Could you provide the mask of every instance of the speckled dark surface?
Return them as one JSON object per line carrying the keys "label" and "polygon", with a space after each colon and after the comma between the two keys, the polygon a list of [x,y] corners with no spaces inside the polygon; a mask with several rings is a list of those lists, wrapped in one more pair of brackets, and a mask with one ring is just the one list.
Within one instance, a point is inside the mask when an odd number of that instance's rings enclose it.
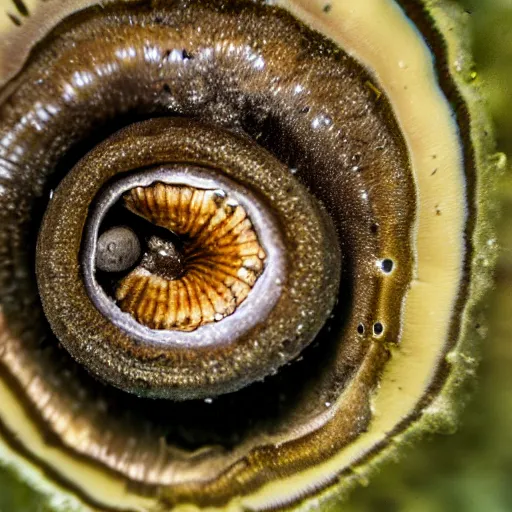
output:
{"label": "speckled dark surface", "polygon": [[[247,140],[231,136],[220,128],[215,130],[187,120],[162,118],[130,126],[99,145],[64,178],[49,204],[38,240],[37,253],[37,269],[39,288],[45,312],[55,333],[73,356],[101,379],[138,395],[179,399],[206,398],[238,389],[278,371],[279,367],[296,356],[316,335],[333,309],[339,286],[340,257],[333,225],[290,172],[269,154]],[[136,335],[126,322],[120,328],[114,318],[122,322],[123,313],[114,307],[108,315],[98,312],[97,303],[90,300],[83,275],[89,277],[89,271],[77,264],[86,234],[83,230],[84,221],[99,189],[110,179],[134,169],[160,165],[173,162],[198,162],[210,168],[209,177],[223,187],[222,176],[236,180],[242,196],[244,189],[260,196],[258,210],[271,209],[277,228],[265,218],[259,228],[270,258],[265,271],[245,306],[228,317],[189,333],[175,331],[161,332],[159,342],[142,334]],[[188,171],[188,179],[202,174],[193,168]]]}

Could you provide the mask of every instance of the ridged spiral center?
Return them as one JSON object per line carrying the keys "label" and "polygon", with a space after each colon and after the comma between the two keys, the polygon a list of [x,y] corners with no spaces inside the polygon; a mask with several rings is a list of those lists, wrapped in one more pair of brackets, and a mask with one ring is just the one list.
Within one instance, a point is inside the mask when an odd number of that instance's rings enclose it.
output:
{"label": "ridged spiral center", "polygon": [[193,187],[157,183],[147,187],[136,187],[124,194],[124,204],[132,212],[178,236],[182,249],[177,249],[173,243],[154,236],[148,241],[148,247],[139,265],[119,281],[116,293],[116,298],[122,311],[130,313],[138,322],[152,329],[164,329],[193,330],[202,325],[221,320],[226,316],[232,314],[247,297],[264,267],[265,254],[246,210],[223,190],[205,190]]}

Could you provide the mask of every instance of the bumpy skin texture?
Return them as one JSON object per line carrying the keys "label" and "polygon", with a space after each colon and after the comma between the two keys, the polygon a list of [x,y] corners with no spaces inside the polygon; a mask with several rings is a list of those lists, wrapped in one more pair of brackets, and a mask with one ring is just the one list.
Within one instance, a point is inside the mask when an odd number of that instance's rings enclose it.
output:
{"label": "bumpy skin texture", "polygon": [[[305,28],[283,11],[247,2],[179,2],[170,6],[140,4],[87,11],[66,22],[38,49],[22,74],[4,90],[0,130],[4,142],[2,186],[6,189],[0,209],[2,254],[0,280],[17,283],[1,297],[7,324],[2,342],[2,369],[42,432],[48,433],[64,453],[109,474],[109,483],[133,488],[132,498],[110,506],[149,510],[157,503],[165,509],[183,504],[243,508],[239,500],[256,496],[270,484],[283,480],[284,498],[260,506],[278,508],[298,503],[309,494],[330,502],[339,492],[338,477],[344,489],[355,480],[347,466],[326,470],[324,464],[365,436],[380,416],[372,417],[371,401],[391,354],[402,338],[402,307],[415,274],[413,243],[418,205],[408,149],[390,104],[377,79],[332,43]],[[44,320],[27,328],[27,317],[40,309],[31,265],[37,228],[32,225],[48,202],[40,195],[54,187],[80,157],[117,128],[149,116],[170,114],[196,118],[220,131],[228,129],[242,138],[250,136],[278,158],[325,206],[336,227],[341,245],[344,272],[337,307],[312,345],[298,360],[263,382],[213,401],[177,403],[138,399],[98,383],[58,347]],[[398,436],[409,423],[414,436],[429,422],[423,410],[445,385],[448,397],[465,370],[459,359],[445,360],[446,352],[468,337],[465,323],[474,313],[464,309],[467,293],[480,296],[486,280],[473,284],[472,249],[484,239],[481,219],[475,232],[475,210],[471,208],[464,276],[473,288],[464,285],[453,318],[452,337],[440,356],[440,370],[416,408],[390,435]],[[53,471],[52,478],[73,489],[81,499],[105,509],[107,499],[78,486],[42,457],[35,458],[28,445],[11,445],[33,462]],[[83,211],[74,221],[78,227],[91,198],[77,193],[75,205],[56,198],[55,208]],[[467,111],[446,70],[442,71],[448,96],[458,101],[461,126]],[[181,135],[192,144],[195,159],[210,148],[197,142],[192,131]],[[357,463],[364,466],[389,443],[389,436]],[[482,192],[468,164],[469,195]],[[393,259],[394,271],[385,277],[379,265],[384,257]],[[430,27],[432,21],[410,4],[408,13]],[[478,167],[484,148],[465,154]],[[103,349],[95,347],[87,357],[94,361]],[[82,422],[69,413],[80,407]],[[62,263],[43,257],[46,267]],[[79,239],[73,238],[73,254],[79,251]],[[114,157],[105,150],[105,168]],[[463,132],[467,143],[476,130]],[[92,330],[86,321],[80,328]],[[433,214],[442,215],[437,204]],[[75,287],[65,291],[73,297]]]}
{"label": "bumpy skin texture", "polygon": [[[181,399],[206,398],[239,389],[274,372],[288,360],[294,357],[315,337],[333,308],[339,285],[340,256],[333,226],[326,215],[285,167],[257,146],[229,134],[220,129],[215,130],[187,120],[159,119],[133,125],[111,137],[88,154],[62,181],[49,204],[38,240],[37,255],[37,273],[44,310],[56,335],[75,358],[103,380],[142,396]],[[254,290],[247,303],[232,315],[188,334],[169,331],[158,343],[142,336],[137,338],[115,323],[113,318],[100,312],[88,296],[83,265],[77,265],[80,252],[90,236],[83,230],[84,222],[99,189],[112,178],[138,169],[175,163],[186,168],[187,163],[198,162],[212,170],[207,176],[222,187],[221,176],[229,177],[239,184],[241,196],[245,190],[259,194],[259,210],[269,209],[278,222],[275,226],[266,219],[258,227],[272,252],[259,288]],[[284,262],[271,262],[274,254]]]}

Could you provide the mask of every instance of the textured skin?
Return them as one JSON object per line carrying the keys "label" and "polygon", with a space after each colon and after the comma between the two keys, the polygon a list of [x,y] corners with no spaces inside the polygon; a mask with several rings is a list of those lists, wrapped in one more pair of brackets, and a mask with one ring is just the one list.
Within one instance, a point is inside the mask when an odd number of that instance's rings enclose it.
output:
{"label": "textured skin", "polygon": [[[256,380],[261,380],[299,352],[317,333],[331,312],[339,285],[340,258],[333,226],[325,222],[321,211],[293,176],[269,154],[247,141],[187,120],[158,119],[130,126],[104,142],[86,156],[63,180],[49,205],[38,240],[37,253],[37,275],[43,306],[53,330],[72,355],[101,379],[142,396],[182,399],[204,398],[239,389]],[[244,328],[242,311],[217,323],[211,323],[192,333],[170,331],[165,341],[153,344],[149,339],[134,339],[130,332],[116,326],[110,317],[101,314],[88,297],[83,276],[84,270],[77,264],[84,241],[83,228],[89,209],[99,188],[110,179],[134,169],[179,162],[196,162],[220,170],[218,182],[222,187],[220,176],[225,175],[260,196],[259,208],[275,203],[272,213],[283,232],[281,236],[271,224],[259,226],[262,232],[271,230],[270,242],[286,259],[284,275],[269,265],[268,278],[262,277],[263,288],[248,299],[250,327]],[[208,345],[195,341],[191,336],[216,340]],[[263,304],[274,299],[273,295],[278,296],[269,314]],[[276,190],[276,181],[282,185]]]}
{"label": "textured skin", "polygon": [[[124,124],[143,114],[173,112],[249,135],[281,160],[324,204],[337,229],[346,268],[336,309],[304,359],[262,383],[209,404],[195,403],[153,405],[100,386],[60,351],[58,360],[54,354],[55,340],[43,326],[48,337],[46,357],[33,357],[38,350],[39,328],[27,336],[21,358],[33,361],[22,370],[28,375],[46,374],[42,382],[55,412],[45,428],[56,433],[58,418],[77,403],[78,390],[87,390],[80,406],[84,417],[95,414],[89,425],[97,441],[79,448],[84,456],[96,459],[94,444],[103,442],[105,429],[117,432],[108,450],[119,455],[107,458],[100,453],[98,461],[128,477],[133,471],[145,475],[156,464],[159,469],[146,480],[153,494],[168,485],[167,500],[223,504],[234,494],[256,490],[275,473],[289,475],[320,461],[355,437],[370,421],[369,396],[389,355],[387,344],[397,342],[400,328],[399,311],[411,270],[410,232],[414,205],[413,184],[405,148],[388,104],[367,85],[370,79],[363,69],[333,45],[301,27],[284,12],[243,3],[224,10],[214,3],[190,9],[144,11],[104,10],[84,14],[75,29],[72,24],[59,37],[55,51],[42,51],[24,79],[3,104],[2,125],[7,131],[23,110],[40,120],[22,127],[7,150],[18,147],[30,162],[3,182],[8,186],[7,204],[17,204],[15,219],[7,206],[0,210],[9,229],[7,256],[2,261],[6,279],[10,279],[13,258],[19,268],[31,257],[25,221],[35,215],[32,198],[40,195],[56,161],[82,138],[87,140],[53,176],[58,179],[81,151],[85,151],[118,126],[119,113]],[[147,392],[147,378],[127,377],[126,369],[133,366],[126,344],[115,360],[101,343],[74,355],[110,368],[110,374],[125,375],[122,387]],[[10,293],[12,309],[5,309],[10,318],[24,318],[23,304],[38,294],[30,271]],[[283,207],[297,195],[285,185],[291,178],[276,181],[262,172],[258,184]],[[289,288],[299,296],[304,315],[299,329],[315,333],[318,323],[313,312],[323,299]],[[84,183],[70,202],[57,199],[51,204],[63,215],[88,207]],[[235,368],[241,379],[232,386],[232,390],[253,379],[244,362],[262,356],[241,350]],[[209,147],[207,139],[199,142],[187,131],[190,150],[187,159],[198,159]],[[70,445],[82,427],[73,422],[57,432],[63,443]],[[397,269],[385,280],[376,263],[384,257],[392,257]],[[357,381],[343,405],[335,405],[335,399],[356,374]],[[94,336],[100,324],[85,319],[73,328],[90,330]],[[386,331],[373,340],[372,325],[380,320]],[[243,456],[250,457],[232,473],[220,475]],[[27,398],[39,416],[43,405],[35,395]],[[41,260],[58,270],[59,261],[44,253]],[[176,483],[171,475],[182,470],[186,484]],[[100,400],[108,406],[101,419],[96,416]],[[105,150],[104,166],[106,170],[115,154]],[[205,486],[199,475],[220,476]],[[65,246],[76,255],[80,239]],[[84,304],[79,300],[68,311],[71,316]],[[166,451],[159,439],[164,435],[173,451]],[[280,324],[293,320],[283,308]],[[146,453],[144,464],[130,454],[140,452]],[[51,81],[38,79],[52,68]],[[219,451],[213,444],[232,446],[229,451]],[[260,472],[263,460],[272,461],[272,466]],[[299,346],[293,341],[287,350],[294,354]],[[52,105],[57,112],[41,121]],[[14,337],[7,351],[18,350]],[[148,47],[146,25],[150,25],[151,43]],[[138,449],[126,449],[135,437]],[[296,219],[299,233],[307,224]],[[63,286],[67,293],[74,294],[75,287]],[[53,298],[61,308],[68,302]],[[261,37],[267,42],[263,47],[256,43]],[[76,216],[77,227],[84,218]],[[163,149],[155,145],[154,154]]]}

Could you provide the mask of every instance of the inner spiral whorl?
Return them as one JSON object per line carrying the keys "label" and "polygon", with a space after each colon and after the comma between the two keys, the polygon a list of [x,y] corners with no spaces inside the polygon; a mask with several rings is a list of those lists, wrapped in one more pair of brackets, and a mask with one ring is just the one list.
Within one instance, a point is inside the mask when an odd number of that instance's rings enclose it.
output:
{"label": "inner spiral whorl", "polygon": [[[56,190],[44,217],[38,240],[36,260],[38,281],[44,310],[51,325],[72,356],[102,379],[124,390],[144,396],[184,399],[210,397],[236,390],[275,373],[313,340],[333,309],[339,288],[341,260],[336,231],[324,208],[277,159],[251,141],[219,128],[180,118],[160,118],[130,125],[99,144],[68,173]],[[115,294],[108,291],[112,283],[123,293],[118,277],[96,272],[98,241],[113,221],[131,224],[138,231],[141,245],[147,244],[148,254],[142,257],[139,268],[124,277],[132,291],[116,303]],[[183,272],[163,278],[162,261],[181,259],[175,252],[182,251]],[[162,293],[162,278],[172,283],[188,283],[177,298]],[[136,279],[146,297],[130,306],[130,295],[137,295]],[[186,206],[195,199],[202,208]],[[163,254],[153,254],[160,244]],[[152,279],[140,279],[149,272]]]}
{"label": "inner spiral whorl", "polygon": [[148,242],[149,249],[139,266],[120,281],[115,294],[121,310],[129,313],[140,323],[154,329],[168,329],[191,330],[208,323],[221,320],[226,316],[232,314],[247,297],[264,267],[265,255],[245,209],[222,190],[202,190],[198,188],[157,183],[151,186],[135,188],[124,194],[124,202],[132,212],[181,237],[183,244],[180,257],[176,253],[176,249],[168,242],[153,238]]}

